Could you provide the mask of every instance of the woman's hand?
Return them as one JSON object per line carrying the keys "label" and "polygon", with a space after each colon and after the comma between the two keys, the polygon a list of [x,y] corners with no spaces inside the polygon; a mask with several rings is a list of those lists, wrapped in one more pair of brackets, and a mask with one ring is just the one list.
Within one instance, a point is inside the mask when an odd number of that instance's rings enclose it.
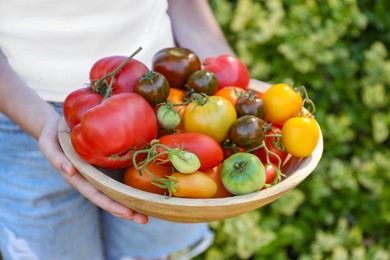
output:
{"label": "woman's hand", "polygon": [[79,173],[67,158],[60,147],[57,134],[57,129],[60,118],[60,115],[54,115],[46,120],[39,137],[39,146],[41,151],[46,157],[52,165],[60,171],[65,181],[79,191],[82,195],[88,199],[94,204],[109,212],[114,216],[136,222],[142,224],[146,224],[148,221],[148,217],[132,210],[122,205],[108,197],[93,186]]}

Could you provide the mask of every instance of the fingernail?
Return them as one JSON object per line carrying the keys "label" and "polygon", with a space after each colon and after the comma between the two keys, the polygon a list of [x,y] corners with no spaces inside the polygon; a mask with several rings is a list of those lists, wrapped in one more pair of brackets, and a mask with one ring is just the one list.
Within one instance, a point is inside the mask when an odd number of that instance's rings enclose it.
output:
{"label": "fingernail", "polygon": [[133,221],[140,224],[146,224],[145,219],[143,216],[136,214],[133,216]]}
{"label": "fingernail", "polygon": [[71,175],[71,166],[67,163],[62,163],[61,166],[61,170],[65,173],[69,175]]}

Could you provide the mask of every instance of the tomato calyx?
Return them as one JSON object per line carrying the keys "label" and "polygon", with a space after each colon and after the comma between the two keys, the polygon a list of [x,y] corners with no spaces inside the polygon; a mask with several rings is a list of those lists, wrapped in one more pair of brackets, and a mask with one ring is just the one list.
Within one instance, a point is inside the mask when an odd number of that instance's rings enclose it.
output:
{"label": "tomato calyx", "polygon": [[[178,145],[174,149],[160,143],[159,140],[156,139],[151,141],[150,148],[136,151],[133,156],[133,165],[141,175],[142,174],[142,170],[151,176],[155,180],[151,183],[161,188],[167,189],[169,194],[168,196],[171,197],[176,190],[176,181],[174,177],[169,176],[166,178],[161,178],[157,177],[151,172],[147,169],[147,165],[152,162],[155,162],[159,164],[163,164],[168,162],[172,163],[173,167],[179,172],[185,174],[189,174],[195,172],[200,168],[201,164],[199,159],[194,153],[182,150],[184,149]],[[146,158],[140,162],[136,162],[136,157],[141,154],[146,154]],[[160,147],[165,151],[159,152],[158,150]],[[166,156],[166,159],[162,158]]]}
{"label": "tomato calyx", "polygon": [[150,84],[153,84],[154,83],[154,79],[159,75],[156,72],[152,71],[147,71],[142,77],[150,82]]}
{"label": "tomato calyx", "polygon": [[[101,94],[104,98],[102,99],[104,100],[111,96],[112,96],[113,90],[113,86],[115,79],[115,77],[122,68],[137,54],[142,50],[142,47],[140,47],[133,53],[117,67],[113,70],[105,75],[94,83],[92,87],[95,93]],[[110,82],[108,84],[108,78],[111,78]]]}
{"label": "tomato calyx", "polygon": [[194,101],[196,104],[201,106],[206,104],[208,102],[209,98],[210,97],[206,94],[204,93],[199,93],[193,92],[195,93],[192,93],[190,97],[190,101]]}

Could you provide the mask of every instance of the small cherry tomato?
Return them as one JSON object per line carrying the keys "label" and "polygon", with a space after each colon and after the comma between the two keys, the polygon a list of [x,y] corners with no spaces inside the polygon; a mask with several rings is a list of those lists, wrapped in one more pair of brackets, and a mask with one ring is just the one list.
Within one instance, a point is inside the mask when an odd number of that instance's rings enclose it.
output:
{"label": "small cherry tomato", "polygon": [[274,181],[276,176],[276,170],[275,166],[274,166],[270,164],[263,166],[265,167],[266,177],[266,182],[264,183],[269,184],[273,184]]}
{"label": "small cherry tomato", "polygon": [[221,175],[222,182],[225,187],[228,191],[234,195],[241,195],[251,193],[260,190],[265,184],[266,176],[264,167],[258,157],[252,154],[244,152],[245,153],[237,153],[231,156],[223,162],[222,166]]}
{"label": "small cherry tomato", "polygon": [[160,126],[167,130],[171,130],[175,129],[179,126],[181,122],[181,118],[178,112],[169,104],[164,104],[159,107],[156,114],[157,115],[157,119]]}
{"label": "small cherry tomato", "polygon": [[239,117],[234,124],[230,127],[229,139],[235,144],[239,147],[246,149],[251,149],[261,145],[264,139],[264,135],[263,128],[264,124],[262,120],[252,115],[244,115],[246,116]]}
{"label": "small cherry tomato", "polygon": [[144,73],[137,83],[135,88],[135,92],[140,95],[144,97],[152,106],[156,106],[158,104],[165,102],[169,95],[170,89],[167,79],[160,73],[152,71],[148,71]]}
{"label": "small cherry tomato", "polygon": [[250,93],[250,94],[238,98],[235,108],[237,112],[237,116],[240,117],[246,115],[253,115],[259,118],[264,119],[265,117],[263,102],[262,98],[261,98],[254,94]]}
{"label": "small cherry tomato", "polygon": [[[153,182],[156,180],[151,176],[142,168],[141,175],[134,166],[126,169],[124,173],[124,183],[134,188],[149,192],[163,195],[168,193],[168,191],[153,184]],[[172,168],[163,166],[157,163],[151,162],[146,165],[146,169],[155,176],[159,178],[165,178],[172,174]]]}
{"label": "small cherry tomato", "polygon": [[231,193],[227,191],[223,184],[221,180],[221,175],[222,163],[210,169],[203,171],[206,174],[210,177],[216,182],[217,186],[217,191],[213,198],[219,198],[228,197],[232,195]]}
{"label": "small cherry tomato", "polygon": [[214,73],[204,70],[197,70],[190,75],[188,79],[187,78],[186,86],[190,91],[194,91],[198,93],[204,93],[210,96],[215,94],[217,90],[218,86],[217,80],[214,74]]}
{"label": "small cherry tomato", "polygon": [[265,119],[270,122],[276,124],[281,125],[290,118],[298,115],[302,108],[303,101],[301,96],[289,85],[284,83],[279,83],[281,84],[276,84],[270,87],[262,96],[265,114]]}
{"label": "small cherry tomato", "polygon": [[192,198],[212,198],[216,194],[217,190],[217,185],[213,179],[204,173],[198,171],[190,174],[174,173],[170,176],[170,179],[175,179],[175,187],[172,191],[172,195],[175,197]]}
{"label": "small cherry tomato", "polygon": [[198,157],[193,153],[176,148],[169,150],[168,153],[168,158],[169,160],[177,171],[184,174],[189,174],[197,171],[200,167],[200,161]]}
{"label": "small cherry tomato", "polygon": [[317,145],[320,137],[320,130],[316,120],[314,118],[302,117],[294,117],[287,120],[284,124],[282,128],[282,141],[283,145],[288,152],[292,155],[296,157],[305,157],[309,156],[313,152]]}
{"label": "small cherry tomato", "polygon": [[225,98],[231,102],[234,107],[237,103],[240,96],[244,96],[247,92],[243,89],[239,87],[233,86],[229,86],[220,89],[214,94],[217,96],[221,96]]}

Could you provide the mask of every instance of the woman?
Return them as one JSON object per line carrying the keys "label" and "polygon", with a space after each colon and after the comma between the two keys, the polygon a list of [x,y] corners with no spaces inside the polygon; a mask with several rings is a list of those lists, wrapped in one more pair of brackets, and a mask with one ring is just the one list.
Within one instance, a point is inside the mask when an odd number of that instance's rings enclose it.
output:
{"label": "woman", "polygon": [[115,55],[129,55],[139,47],[144,49],[135,57],[150,68],[152,56],[160,49],[176,45],[189,48],[196,52],[201,58],[223,54],[233,54],[215,20],[206,0],[181,0],[107,1],[103,0],[69,1],[52,1],[2,0],[0,4],[0,215],[0,249],[5,259],[150,259],[164,259],[179,251],[189,249],[187,257],[192,256],[206,249],[213,239],[206,223],[196,224],[179,224],[154,219],[136,212],[110,199],[90,185],[77,171],[63,153],[57,139],[57,125],[61,117],[62,103],[67,95],[88,81],[88,72],[94,62],[103,57]]}

